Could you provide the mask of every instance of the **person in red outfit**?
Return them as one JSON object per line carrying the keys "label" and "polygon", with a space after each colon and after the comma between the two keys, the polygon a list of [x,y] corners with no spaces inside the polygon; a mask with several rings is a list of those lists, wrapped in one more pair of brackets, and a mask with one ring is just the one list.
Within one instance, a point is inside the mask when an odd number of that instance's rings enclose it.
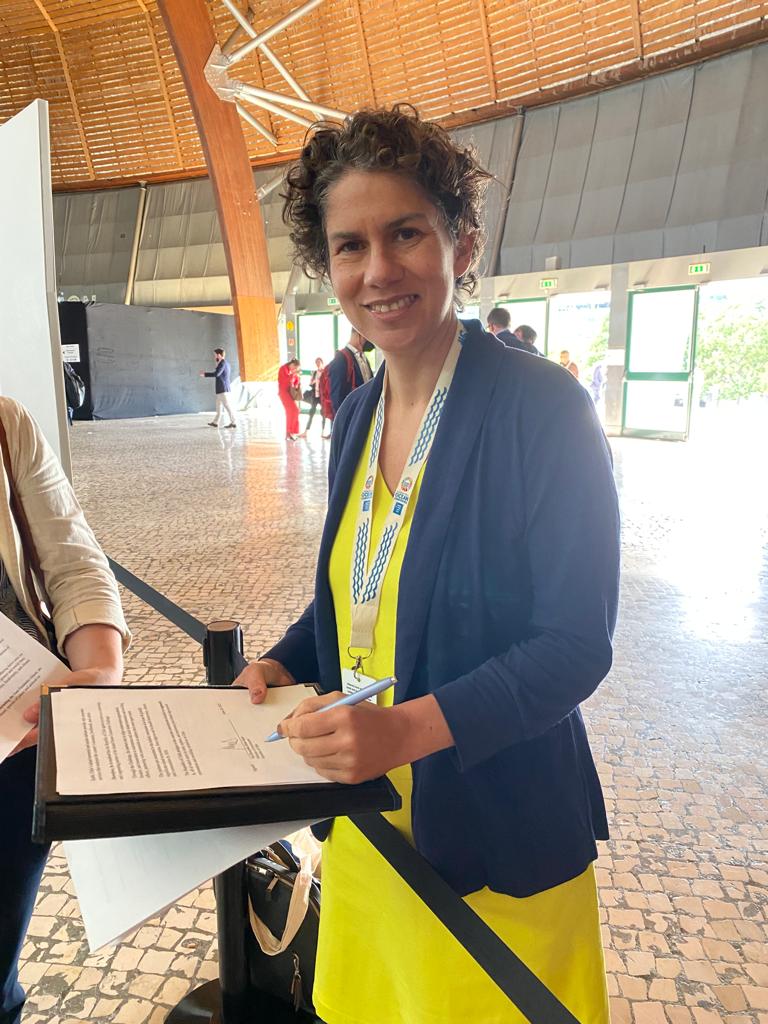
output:
{"label": "person in red outfit", "polygon": [[300,392],[300,381],[299,374],[300,364],[298,359],[294,358],[281,366],[278,373],[278,394],[285,411],[286,421],[286,439],[296,440],[299,435],[299,412],[296,397]]}

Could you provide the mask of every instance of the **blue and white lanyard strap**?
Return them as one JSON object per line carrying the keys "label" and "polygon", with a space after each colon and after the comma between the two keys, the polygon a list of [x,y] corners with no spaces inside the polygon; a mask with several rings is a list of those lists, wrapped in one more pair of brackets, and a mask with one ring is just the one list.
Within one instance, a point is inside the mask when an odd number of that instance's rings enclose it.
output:
{"label": "blue and white lanyard strap", "polygon": [[374,491],[385,416],[387,385],[386,373],[375,415],[374,427],[368,457],[366,478],[360,496],[351,569],[351,630],[349,652],[356,660],[356,672],[360,668],[362,661],[371,654],[383,583],[418,475],[430,452],[461,350],[460,335],[458,330],[456,337],[446,358],[431,398],[426,408],[398,485],[373,558],[369,560]]}

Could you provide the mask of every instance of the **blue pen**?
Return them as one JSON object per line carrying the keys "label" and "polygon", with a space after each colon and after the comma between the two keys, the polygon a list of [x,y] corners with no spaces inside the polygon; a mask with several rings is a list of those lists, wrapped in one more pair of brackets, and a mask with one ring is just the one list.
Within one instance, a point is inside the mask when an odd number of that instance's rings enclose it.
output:
{"label": "blue pen", "polygon": [[[341,706],[353,706],[363,702],[367,699],[380,693],[397,683],[397,678],[390,676],[373,682],[353,693],[343,696],[332,703],[319,708],[317,713],[325,712]],[[275,730],[271,735],[267,737],[266,742],[272,742],[286,738]]]}

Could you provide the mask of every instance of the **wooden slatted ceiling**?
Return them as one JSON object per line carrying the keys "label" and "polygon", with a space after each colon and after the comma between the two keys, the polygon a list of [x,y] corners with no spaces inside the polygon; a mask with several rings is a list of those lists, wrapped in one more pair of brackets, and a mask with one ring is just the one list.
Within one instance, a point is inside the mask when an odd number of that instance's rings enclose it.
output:
{"label": "wooden slatted ceiling", "polygon": [[[562,89],[614,77],[622,67],[641,74],[640,57],[651,65],[665,54],[686,50],[686,60],[694,59],[700,45],[712,53],[750,39],[768,38],[766,0],[325,0],[324,4],[272,39],[269,45],[316,102],[346,110],[372,103],[413,102],[424,115],[456,125],[507,111],[523,98],[528,103],[562,95]],[[4,0],[0,6],[0,122],[39,96],[49,100],[54,184],[64,188],[204,173],[204,159],[187,96],[155,0]],[[296,153],[305,130],[287,118],[252,107],[252,112],[279,140],[278,152],[251,125],[242,125],[254,163],[273,164]],[[236,77],[285,95],[291,91],[271,62],[256,50],[233,70]],[[298,5],[299,0],[249,0],[257,28],[266,27]],[[223,43],[234,29],[234,19],[218,1],[208,0],[217,38]]]}

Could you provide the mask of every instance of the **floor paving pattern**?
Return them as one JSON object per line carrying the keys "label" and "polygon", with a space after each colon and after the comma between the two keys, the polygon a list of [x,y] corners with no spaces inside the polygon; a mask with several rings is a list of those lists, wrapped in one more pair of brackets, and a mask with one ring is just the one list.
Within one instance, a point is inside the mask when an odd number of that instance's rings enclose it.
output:
{"label": "floor paving pattern", "polygon": [[[765,739],[768,660],[768,482],[756,442],[708,443],[671,444],[633,440],[613,441],[623,518],[623,589],[614,668],[584,709],[609,806],[612,834],[597,863],[613,1024],[768,1024],[768,762]],[[297,443],[283,442],[278,426],[253,414],[234,431],[212,431],[203,415],[75,425],[71,440],[79,499],[108,554],[202,620],[234,616],[243,624],[247,656],[253,658],[273,642],[310,597],[325,500],[328,444],[317,433]],[[160,1024],[184,993],[217,974],[214,901],[210,884],[193,892],[117,947],[89,955],[64,856],[54,847],[24,950],[21,975],[29,994],[24,1024],[70,1024],[84,1020]],[[127,682],[173,685],[203,679],[199,646],[125,591],[126,612],[136,638],[125,667]]]}

